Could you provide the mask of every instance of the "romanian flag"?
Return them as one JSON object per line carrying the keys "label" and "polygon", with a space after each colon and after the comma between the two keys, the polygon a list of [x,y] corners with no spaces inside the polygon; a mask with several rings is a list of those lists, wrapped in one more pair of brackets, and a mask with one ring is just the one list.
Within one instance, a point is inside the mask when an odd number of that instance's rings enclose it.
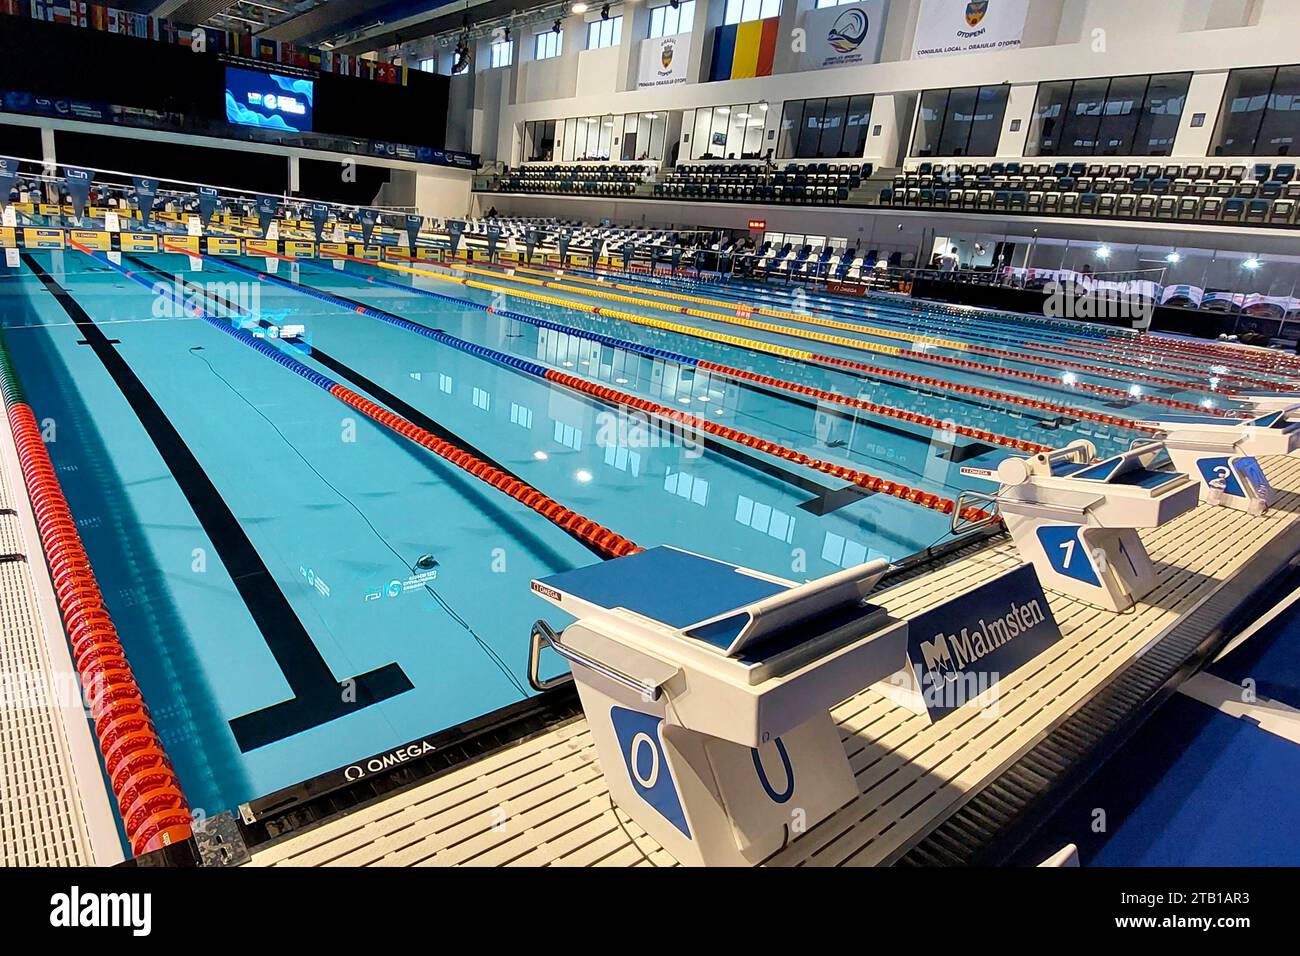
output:
{"label": "romanian flag", "polygon": [[772,18],[723,26],[715,29],[710,81],[768,76],[772,73],[778,34],[779,18]]}

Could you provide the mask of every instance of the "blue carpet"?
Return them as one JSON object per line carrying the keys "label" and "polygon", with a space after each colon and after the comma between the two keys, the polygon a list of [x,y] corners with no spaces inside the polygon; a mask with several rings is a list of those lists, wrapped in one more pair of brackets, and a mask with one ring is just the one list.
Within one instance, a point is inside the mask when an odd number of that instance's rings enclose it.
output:
{"label": "blue carpet", "polygon": [[1248,640],[1224,659],[1209,668],[1210,673],[1234,684],[1240,684],[1247,678],[1255,679],[1257,696],[1300,708],[1300,604],[1293,607]]}
{"label": "blue carpet", "polygon": [[[1036,864],[1065,843],[1077,843],[1084,866],[1296,866],[1300,858],[1300,747],[1263,731],[1249,721],[1230,718],[1205,705],[1179,695],[1161,708],[1140,731],[1076,796],[1060,809],[1015,862],[1025,865]],[[1105,810],[1106,833],[1093,833],[1095,809]]]}

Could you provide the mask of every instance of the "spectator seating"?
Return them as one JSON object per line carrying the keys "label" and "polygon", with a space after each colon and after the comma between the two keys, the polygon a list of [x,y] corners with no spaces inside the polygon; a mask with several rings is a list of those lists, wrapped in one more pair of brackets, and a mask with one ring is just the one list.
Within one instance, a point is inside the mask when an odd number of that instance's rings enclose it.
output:
{"label": "spectator seating", "polygon": [[849,164],[819,162],[804,164],[792,163],[774,170],[760,164],[712,163],[679,165],[654,185],[654,196],[662,198],[702,201],[767,202],[784,202],[802,204],[843,204],[872,172],[872,163]]}
{"label": "spectator seating", "polygon": [[609,163],[610,164],[552,165],[526,165],[505,174],[500,181],[498,191],[606,196],[633,195],[652,167]]}
{"label": "spectator seating", "polygon": [[1072,162],[1037,163],[1012,161],[972,164],[922,162],[914,169],[901,171],[879,194],[879,204],[885,206],[1029,214],[1197,222],[1217,222],[1280,226],[1298,224],[1300,189],[1295,163],[1221,164],[1111,164]]}

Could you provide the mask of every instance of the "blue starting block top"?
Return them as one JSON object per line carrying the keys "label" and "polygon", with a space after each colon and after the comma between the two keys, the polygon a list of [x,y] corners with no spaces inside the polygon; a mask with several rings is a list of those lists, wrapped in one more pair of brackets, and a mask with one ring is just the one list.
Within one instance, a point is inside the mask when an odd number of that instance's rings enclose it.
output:
{"label": "blue starting block top", "polygon": [[1140,456],[1126,453],[1097,463],[1085,464],[1064,462],[1053,464],[1052,473],[1054,477],[1064,477],[1115,485],[1127,485],[1155,489],[1171,482],[1182,480],[1183,476],[1176,472],[1151,470],[1142,466]]}
{"label": "blue starting block top", "polygon": [[623,608],[680,630],[790,589],[785,585],[748,574],[736,566],[666,546],[660,546],[635,555],[549,576],[539,580],[540,584],[604,609]]}
{"label": "blue starting block top", "polygon": [[1216,416],[1182,415],[1161,416],[1158,421],[1153,421],[1152,424],[1163,424],[1193,426],[1250,426],[1262,428],[1289,428],[1294,424],[1286,419],[1290,410],[1280,410],[1263,415],[1253,419],[1227,418]]}
{"label": "blue starting block top", "polygon": [[764,643],[770,650],[810,637],[809,630],[795,628],[801,621],[809,626],[863,617],[873,609],[862,600],[888,567],[884,562],[847,570],[810,584],[794,586],[760,577],[737,566],[663,545],[635,555],[553,575],[534,582],[534,589],[557,600],[562,608],[565,595],[578,603],[606,610],[621,608],[666,625],[685,638],[696,640],[733,658]]}

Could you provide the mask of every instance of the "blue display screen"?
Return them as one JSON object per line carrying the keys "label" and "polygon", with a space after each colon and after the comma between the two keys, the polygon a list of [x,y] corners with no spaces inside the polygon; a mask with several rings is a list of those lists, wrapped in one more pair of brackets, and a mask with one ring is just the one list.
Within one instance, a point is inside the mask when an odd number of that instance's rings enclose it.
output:
{"label": "blue display screen", "polygon": [[289,77],[273,73],[227,67],[225,96],[227,120],[234,124],[284,131],[305,132],[312,130],[313,80]]}

